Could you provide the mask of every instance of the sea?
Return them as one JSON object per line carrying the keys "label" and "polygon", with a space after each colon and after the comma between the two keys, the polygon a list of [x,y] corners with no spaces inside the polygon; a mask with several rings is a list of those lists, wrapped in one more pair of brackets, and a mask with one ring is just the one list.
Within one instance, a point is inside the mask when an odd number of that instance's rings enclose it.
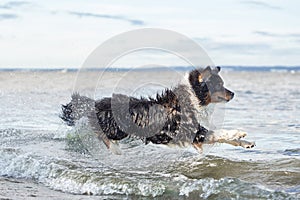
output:
{"label": "sea", "polygon": [[115,144],[122,154],[114,154],[97,139],[93,137],[93,132],[84,118],[73,127],[69,127],[60,119],[61,105],[70,102],[72,93],[76,92],[97,99],[119,93],[135,96],[155,96],[167,87],[174,88],[191,68],[174,68],[165,69],[152,69],[140,70],[120,69],[98,70],[52,69],[0,69],[0,199],[277,199],[300,199],[300,67],[224,67],[220,73],[226,87],[235,93],[233,100],[225,104],[215,104],[204,108],[203,123],[211,129],[240,130],[247,132],[246,140],[255,142],[256,146],[250,150],[225,144],[204,145],[202,154],[191,147],[172,147],[150,144],[146,145],[138,138],[129,138]]}

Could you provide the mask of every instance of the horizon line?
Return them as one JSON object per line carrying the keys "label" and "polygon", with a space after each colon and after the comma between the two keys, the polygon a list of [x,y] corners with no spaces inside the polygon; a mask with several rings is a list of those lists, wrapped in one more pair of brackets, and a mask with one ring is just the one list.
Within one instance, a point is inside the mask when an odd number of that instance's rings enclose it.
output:
{"label": "horizon line", "polygon": [[[188,71],[196,68],[192,66],[167,66],[165,67],[159,67],[137,68],[118,67],[104,68],[99,68],[95,67],[85,68],[75,68],[67,67],[47,68],[25,67],[14,68],[10,67],[4,68],[0,68],[0,72],[15,71],[64,71],[66,72],[79,71],[84,69],[86,71],[112,71],[116,72],[127,71],[146,71],[155,70],[160,71],[169,70]],[[226,66],[221,66],[221,68],[227,71],[227,70],[236,71],[274,71],[278,70],[283,71],[300,71],[300,65],[298,66],[273,65],[254,65],[250,66],[242,65],[224,65]]]}

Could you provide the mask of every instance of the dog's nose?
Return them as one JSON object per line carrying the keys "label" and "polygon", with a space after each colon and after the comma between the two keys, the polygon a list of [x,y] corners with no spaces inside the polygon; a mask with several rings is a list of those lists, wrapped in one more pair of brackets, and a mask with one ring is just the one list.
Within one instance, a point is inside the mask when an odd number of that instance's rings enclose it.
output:
{"label": "dog's nose", "polygon": [[234,96],[234,93],[229,90],[226,90],[227,95],[229,98],[230,101]]}

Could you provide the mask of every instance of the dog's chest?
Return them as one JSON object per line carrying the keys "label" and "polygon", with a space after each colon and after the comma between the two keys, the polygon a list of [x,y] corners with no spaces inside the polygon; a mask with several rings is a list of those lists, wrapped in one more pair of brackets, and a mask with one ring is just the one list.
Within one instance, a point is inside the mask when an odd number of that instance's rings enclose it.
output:
{"label": "dog's chest", "polygon": [[180,124],[177,136],[180,136],[179,140],[187,141],[191,141],[194,137],[196,132],[197,132],[198,126],[200,122],[198,118],[198,111],[196,107],[195,103],[191,97],[191,95],[188,90],[188,87],[184,86],[181,86],[177,88],[173,91],[178,99],[178,103],[180,107]]}

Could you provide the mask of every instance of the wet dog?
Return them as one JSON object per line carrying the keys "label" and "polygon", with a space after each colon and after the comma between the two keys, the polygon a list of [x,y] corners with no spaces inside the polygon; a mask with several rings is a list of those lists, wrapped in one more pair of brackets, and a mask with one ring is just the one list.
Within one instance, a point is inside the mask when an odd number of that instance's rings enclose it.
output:
{"label": "wet dog", "polygon": [[245,148],[252,148],[254,143],[245,141],[240,139],[246,136],[246,133],[238,131],[214,131],[208,130],[203,126],[199,115],[200,109],[211,103],[224,103],[229,101],[234,97],[234,93],[224,87],[224,83],[219,74],[221,67],[210,68],[209,66],[203,69],[196,69],[189,72],[186,82],[178,85],[172,89],[166,89],[161,94],[157,94],[155,98],[135,98],[120,94],[113,94],[112,97],[107,97],[96,101],[90,98],[73,93],[71,102],[62,106],[62,113],[60,117],[69,125],[74,125],[81,117],[86,116],[89,120],[93,130],[101,140],[105,143],[108,148],[112,147],[115,141],[121,140],[127,137],[134,137],[142,139],[145,143],[186,146],[191,145],[201,152],[203,144],[222,143],[227,143],[236,146],[241,146]]}

